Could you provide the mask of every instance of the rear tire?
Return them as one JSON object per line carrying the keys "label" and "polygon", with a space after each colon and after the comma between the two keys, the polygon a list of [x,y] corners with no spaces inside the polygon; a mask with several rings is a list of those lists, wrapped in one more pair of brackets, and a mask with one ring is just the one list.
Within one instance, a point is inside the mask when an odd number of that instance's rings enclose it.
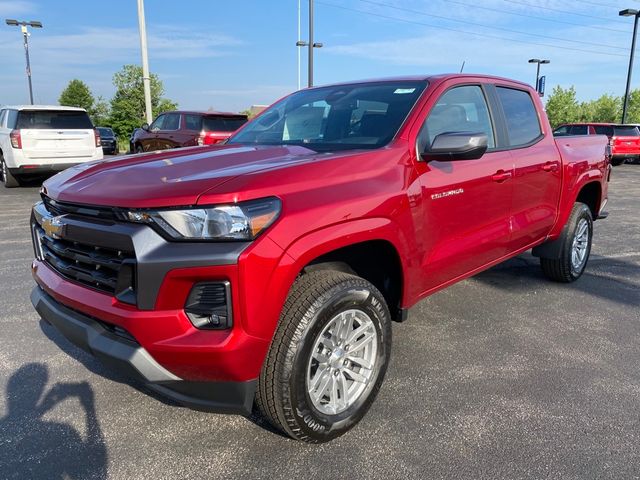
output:
{"label": "rear tire", "polygon": [[371,283],[357,276],[332,270],[320,270],[305,274],[296,280],[290,291],[258,382],[256,404],[263,414],[274,426],[295,439],[311,443],[321,443],[334,439],[351,429],[365,414],[373,402],[382,383],[389,360],[391,344],[391,318],[383,296]]}
{"label": "rear tire", "polygon": [[20,186],[19,181],[15,177],[9,170],[7,167],[3,157],[0,154],[0,178],[6,188],[14,188]]}
{"label": "rear tire", "polygon": [[593,234],[593,223],[591,211],[588,206],[583,203],[577,202],[574,206],[562,234],[562,243],[560,257],[556,259],[540,258],[542,269],[545,275],[552,280],[563,283],[569,283],[578,279],[585,270],[590,253]]}

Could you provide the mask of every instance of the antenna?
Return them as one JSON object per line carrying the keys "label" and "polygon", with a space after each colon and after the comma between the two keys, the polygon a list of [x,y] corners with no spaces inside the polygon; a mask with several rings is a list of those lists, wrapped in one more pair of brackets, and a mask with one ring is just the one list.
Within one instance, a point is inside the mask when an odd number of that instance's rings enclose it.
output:
{"label": "antenna", "polygon": [[467,61],[463,61],[461,66],[460,73],[462,73],[464,69],[465,63]]}

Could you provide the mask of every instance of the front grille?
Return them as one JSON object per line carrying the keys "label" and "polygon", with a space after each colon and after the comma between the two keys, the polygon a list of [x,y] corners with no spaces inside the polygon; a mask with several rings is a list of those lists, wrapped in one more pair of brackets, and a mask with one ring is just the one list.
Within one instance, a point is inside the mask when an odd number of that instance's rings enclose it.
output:
{"label": "front grille", "polygon": [[78,242],[61,239],[55,239],[47,235],[39,225],[35,225],[34,232],[38,236],[41,258],[45,262],[64,277],[103,292],[116,296],[125,298],[135,293],[135,256],[129,252],[122,251],[82,244]]}
{"label": "front grille", "polygon": [[121,218],[117,211],[108,207],[102,207],[79,205],[71,204],[63,202],[59,202],[52,199],[45,195],[42,195],[42,199],[46,210],[54,216],[69,214],[105,219],[114,220]]}

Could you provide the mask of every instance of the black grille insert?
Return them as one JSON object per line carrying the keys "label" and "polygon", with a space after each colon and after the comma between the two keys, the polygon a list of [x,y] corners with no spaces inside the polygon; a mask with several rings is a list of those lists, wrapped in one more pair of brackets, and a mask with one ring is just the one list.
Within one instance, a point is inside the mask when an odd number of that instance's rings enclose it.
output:
{"label": "black grille insert", "polygon": [[135,304],[135,255],[129,252],[88,245],[66,239],[54,238],[46,234],[42,227],[36,224],[34,230],[40,250],[41,259],[64,277],[95,289],[115,296],[120,300],[127,303]]}

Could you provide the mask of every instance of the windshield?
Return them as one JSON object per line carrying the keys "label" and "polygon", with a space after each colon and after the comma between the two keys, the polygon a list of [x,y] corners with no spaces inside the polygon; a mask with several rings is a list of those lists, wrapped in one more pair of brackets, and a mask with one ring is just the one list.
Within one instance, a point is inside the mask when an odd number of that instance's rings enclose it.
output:
{"label": "windshield", "polygon": [[21,110],[18,114],[16,129],[93,129],[93,126],[86,112],[82,111],[57,111],[35,110]]}
{"label": "windshield", "polygon": [[109,128],[102,127],[98,127],[97,129],[101,137],[112,137],[114,136],[113,131]]}
{"label": "windshield", "polygon": [[272,106],[230,139],[228,143],[251,143],[280,145],[284,144],[302,145],[317,151],[335,151],[353,149],[378,148],[389,143],[396,133],[426,86],[426,81],[390,81],[371,83],[333,86],[300,91],[295,93]]}

